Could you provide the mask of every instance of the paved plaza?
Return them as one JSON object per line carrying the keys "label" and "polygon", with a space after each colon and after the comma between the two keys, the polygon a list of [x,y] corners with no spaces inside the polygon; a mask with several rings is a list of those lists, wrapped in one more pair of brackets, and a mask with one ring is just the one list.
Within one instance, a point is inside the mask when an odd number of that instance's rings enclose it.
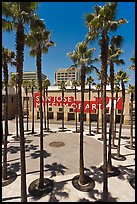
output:
{"label": "paved plaza", "polygon": [[[99,167],[102,165],[103,155],[103,142],[97,139],[101,137],[101,134],[95,134],[93,130],[96,130],[96,124],[92,124],[92,132],[94,136],[85,135],[88,133],[88,126],[85,126],[84,131],[84,159],[85,173],[91,177],[95,182],[95,186],[93,190],[89,192],[83,192],[75,189],[72,183],[72,179],[79,174],[79,133],[73,133],[75,130],[75,124],[65,124],[66,132],[59,132],[62,123],[50,124],[50,128],[54,133],[48,133],[44,131],[44,177],[53,180],[54,184],[54,187],[51,193],[41,198],[32,197],[28,192],[28,188],[31,182],[39,178],[40,147],[39,146],[40,139],[39,134],[39,122],[35,122],[35,135],[29,134],[30,131],[25,131],[26,174],[27,186],[27,201],[30,202],[93,202],[101,198],[103,187],[103,174]],[[119,176],[109,177],[108,180],[109,202],[135,202],[135,190],[128,181],[135,176],[135,150],[131,150],[125,147],[125,145],[129,145],[129,141],[130,131],[129,126],[124,126],[122,133],[120,154],[124,156],[126,160],[120,161],[112,158],[112,162],[113,166],[118,167],[121,172]],[[8,169],[13,170],[18,175],[15,181],[6,186],[2,187],[2,202],[21,202],[20,194],[21,195],[20,183],[21,179],[20,162],[20,142],[13,139],[16,134],[16,129],[15,120],[9,120],[9,133],[11,134],[8,138]],[[112,153],[116,153],[117,149],[112,149]],[[135,129],[133,140],[135,143]],[[26,128],[26,123],[24,123],[24,131]],[[31,129],[31,122],[29,125],[29,130]],[[117,138],[114,143],[117,144]]]}

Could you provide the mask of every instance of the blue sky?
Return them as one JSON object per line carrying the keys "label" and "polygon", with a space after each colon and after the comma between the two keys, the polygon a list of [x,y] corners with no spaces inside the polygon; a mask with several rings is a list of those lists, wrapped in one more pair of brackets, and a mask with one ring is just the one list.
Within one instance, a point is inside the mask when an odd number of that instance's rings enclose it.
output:
{"label": "blue sky", "polygon": [[[106,2],[40,2],[38,10],[39,17],[43,19],[46,25],[46,27],[51,33],[51,39],[56,43],[55,47],[50,48],[47,54],[43,55],[42,60],[42,72],[47,75],[53,85],[54,81],[54,74],[57,69],[62,68],[67,68],[73,64],[72,60],[67,56],[67,52],[74,51],[76,44],[84,40],[88,30],[85,24],[83,14],[94,13],[94,8],[95,4],[103,6]],[[122,48],[125,52],[120,57],[125,60],[125,65],[121,65],[115,68],[115,73],[120,69],[124,69],[131,78],[129,83],[134,84],[135,82],[135,72],[128,69],[132,62],[128,59],[135,55],[135,2],[119,2],[117,12],[117,19],[124,18],[129,22],[121,26],[113,35],[122,35],[124,39],[123,43]],[[15,51],[15,32],[7,33],[4,30],[2,33],[2,45],[7,48],[11,50]],[[24,71],[36,71],[36,58],[29,57],[29,48],[25,46],[24,63]],[[93,57],[98,57],[100,50],[97,40],[90,46],[96,48]],[[98,82],[95,72],[93,72],[90,74],[95,80],[95,82]],[[14,72],[16,71],[15,67],[9,67],[9,72]],[[100,65],[98,62],[96,65],[99,69]]]}

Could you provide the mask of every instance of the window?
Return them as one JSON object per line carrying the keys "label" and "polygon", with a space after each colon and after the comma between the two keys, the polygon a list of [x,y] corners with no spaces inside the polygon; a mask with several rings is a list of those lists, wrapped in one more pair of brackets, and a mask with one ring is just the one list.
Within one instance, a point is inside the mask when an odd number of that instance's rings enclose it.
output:
{"label": "window", "polygon": [[59,112],[62,112],[62,108],[59,108]]}
{"label": "window", "polygon": [[72,107],[71,109],[70,107],[69,112],[74,112]]}
{"label": "window", "polygon": [[52,111],[52,108],[49,108],[49,111]]}
{"label": "window", "polygon": [[73,120],[75,120],[75,113],[68,113],[68,121]]}

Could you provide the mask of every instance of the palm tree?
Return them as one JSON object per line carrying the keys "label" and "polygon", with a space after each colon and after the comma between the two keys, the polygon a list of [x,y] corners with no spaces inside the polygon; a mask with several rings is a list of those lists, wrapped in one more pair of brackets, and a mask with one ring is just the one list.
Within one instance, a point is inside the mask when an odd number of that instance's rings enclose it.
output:
{"label": "palm tree", "polygon": [[[116,122],[117,114],[117,108],[115,104],[115,111],[114,116],[115,120],[114,123],[114,129],[112,139],[112,146],[111,147],[115,148],[116,147],[114,142],[116,138],[116,131],[117,133],[116,129],[116,125],[117,121]],[[116,75],[114,75],[114,89],[116,101],[115,103],[117,104],[118,98],[118,92],[120,91],[120,87],[119,83],[116,78]]]}
{"label": "palm tree", "polygon": [[130,60],[132,63],[132,65],[128,68],[131,70],[135,70],[135,57],[131,57],[133,58],[130,58]]}
{"label": "palm tree", "polygon": [[116,170],[116,168],[113,168],[112,164],[111,153],[111,145],[112,137],[114,129],[114,95],[114,64],[121,65],[125,64],[124,60],[123,59],[119,59],[119,57],[123,51],[122,49],[118,48],[118,46],[121,46],[123,39],[122,37],[118,35],[119,36],[113,36],[110,42],[109,50],[108,54],[109,53],[108,61],[110,65],[110,79],[109,79],[111,87],[111,111],[110,116],[111,114],[110,120],[109,135],[108,152],[108,172],[111,172]]}
{"label": "palm tree", "polygon": [[94,14],[90,13],[85,16],[86,24],[88,27],[89,31],[87,35],[87,39],[88,41],[92,41],[98,37],[100,33],[101,34],[101,38],[99,42],[99,44],[101,48],[101,53],[100,57],[101,61],[102,75],[103,98],[103,102],[102,106],[103,110],[103,129],[102,133],[103,141],[103,151],[104,149],[103,156],[103,163],[104,167],[103,182],[103,201],[107,202],[108,198],[108,190],[107,171],[107,139],[106,134],[107,136],[106,127],[106,93],[107,75],[108,55],[108,47],[109,39],[108,35],[110,31],[116,31],[117,28],[122,24],[128,22],[123,18],[116,20],[116,14],[117,10],[118,2],[107,2],[103,7],[96,5],[94,8],[95,13]]}
{"label": "palm tree", "polygon": [[[80,188],[85,184],[86,180],[86,178],[84,174],[84,166],[83,149],[83,133],[84,115],[84,99],[85,83],[85,79],[86,71],[92,68],[93,68],[92,62],[94,61],[92,60],[91,59],[91,58],[95,49],[96,48],[88,49],[88,47],[87,42],[83,41],[83,42],[77,44],[76,46],[76,50],[72,52],[67,53],[67,54],[72,60],[76,65],[80,65],[81,67],[81,105],[80,122],[80,169],[79,176],[74,177],[74,181],[76,177],[76,181],[80,187]],[[84,186],[84,189],[86,189],[86,186]],[[90,183],[94,183],[93,181]],[[83,190],[82,188],[81,190]]]}
{"label": "palm tree", "polygon": [[91,110],[90,102],[91,96],[91,85],[92,85],[96,84],[94,82],[94,80],[90,75],[87,79],[87,83],[89,86],[89,92],[88,90],[89,94],[89,134],[86,135],[93,136],[95,135],[91,133],[91,112],[90,114]]}
{"label": "palm tree", "polygon": [[18,100],[18,87],[16,82],[17,78],[16,75],[11,75],[9,83],[11,87],[12,86],[13,87],[14,86],[16,90],[16,135],[15,140],[19,140],[18,129],[18,104],[17,106]]}
{"label": "palm tree", "polygon": [[[35,57],[36,55],[36,62],[38,78],[38,84],[40,96],[40,156],[41,154],[40,161],[40,176],[38,184],[36,183],[38,186],[38,190],[44,189],[44,182],[45,182],[44,175],[44,166],[43,147],[43,120],[42,101],[42,70],[41,72],[42,67],[41,63],[42,59],[42,53],[46,54],[48,52],[48,48],[55,45],[53,41],[50,40],[50,37],[51,33],[47,30],[45,29],[45,25],[41,19],[36,18],[31,27],[31,31],[29,35],[27,35],[25,43],[30,47],[30,52],[29,52],[32,57]],[[44,190],[42,191],[44,194]]]}
{"label": "palm tree", "polygon": [[[3,138],[4,140],[3,135],[3,115],[2,116],[2,121],[1,119],[2,129],[2,141],[3,143]],[[4,102],[3,100],[2,103],[2,114],[4,114],[3,111],[4,113],[4,106],[3,108]],[[2,79],[2,91],[4,88],[4,81]]]}
{"label": "palm tree", "polygon": [[134,149],[133,142],[133,103],[135,91],[135,85],[133,85],[129,84],[128,87],[127,91],[128,89],[128,93],[130,93],[130,144],[129,148],[132,149]]}
{"label": "palm tree", "polygon": [[28,114],[29,116],[28,107],[28,93],[29,81],[27,80],[23,80],[23,86],[25,90],[26,98],[26,104],[27,116],[27,120],[26,131],[29,131],[28,126]]}
{"label": "palm tree", "polygon": [[64,81],[61,81],[59,84],[60,90],[61,88],[62,96],[62,130],[63,132],[65,128],[64,125],[64,91],[66,90],[66,86]]}
{"label": "palm tree", "polygon": [[45,103],[46,103],[45,100],[46,102],[45,97],[46,99],[45,94],[45,80],[43,80],[42,83],[42,88],[44,91],[44,119],[45,131],[47,129],[46,126],[46,112]]}
{"label": "palm tree", "polygon": [[7,168],[7,145],[8,129],[8,64],[11,64],[12,65],[15,55],[14,52],[11,51],[6,48],[2,47],[2,65],[4,77],[5,94],[5,109],[4,113],[5,112],[4,116],[5,122],[5,132],[4,145],[3,162],[3,179],[6,180],[8,175]]}
{"label": "palm tree", "polygon": [[20,141],[21,161],[21,201],[24,202],[28,201],[27,200],[26,185],[26,173],[25,154],[25,150],[24,131],[23,119],[22,100],[22,92],[21,88],[22,82],[24,54],[24,42],[25,38],[24,29],[26,23],[30,23],[30,19],[31,21],[34,17],[34,14],[37,8],[38,4],[38,2],[27,2],[27,4],[24,2],[2,2],[2,12],[3,16],[7,19],[2,19],[3,27],[3,28],[7,30],[8,31],[10,30],[14,27],[16,30],[16,60],[17,74],[18,94],[18,101],[19,115],[20,135]]}
{"label": "palm tree", "polygon": [[45,81],[46,97],[46,101],[47,109],[47,131],[51,130],[49,128],[49,118],[48,105],[48,88],[51,84],[49,79],[47,78]]}
{"label": "palm tree", "polygon": [[31,79],[33,80],[29,81],[29,86],[31,90],[32,100],[32,129],[31,134],[34,134],[34,91],[36,87],[36,84],[35,80]]}
{"label": "palm tree", "polygon": [[[77,86],[79,85],[77,81],[75,80],[73,80],[72,83],[72,89],[74,86],[75,98],[75,104],[77,100]],[[76,131],[75,129],[74,133],[79,133],[77,125],[78,120],[77,122],[77,112],[75,110],[75,118],[76,124],[75,122],[76,126]]]}
{"label": "palm tree", "polygon": [[[103,89],[102,76],[102,68],[99,72],[99,69],[95,69],[97,76],[98,76],[98,80],[101,81],[100,84],[101,96],[101,100],[99,99],[98,103],[102,103],[101,104],[101,121],[102,119],[101,124],[102,127],[101,127],[103,131],[103,112],[102,106],[103,94]],[[99,137],[98,140],[104,141],[103,140],[103,133],[100,139]],[[98,105],[99,108],[99,104]],[[98,119],[99,121],[99,118]]]}
{"label": "palm tree", "polygon": [[122,91],[122,107],[120,119],[119,135],[118,139],[117,152],[116,157],[119,159],[121,159],[120,150],[121,132],[122,131],[123,117],[124,110],[125,96],[125,83],[127,83],[129,79],[129,77],[125,71],[121,70],[118,71],[116,76],[120,83],[121,83]]}
{"label": "palm tree", "polygon": [[100,95],[101,85],[102,84],[98,83],[97,82],[96,87],[98,94],[98,105],[97,110],[98,108],[97,115],[97,129],[96,134],[99,134],[99,101]]}

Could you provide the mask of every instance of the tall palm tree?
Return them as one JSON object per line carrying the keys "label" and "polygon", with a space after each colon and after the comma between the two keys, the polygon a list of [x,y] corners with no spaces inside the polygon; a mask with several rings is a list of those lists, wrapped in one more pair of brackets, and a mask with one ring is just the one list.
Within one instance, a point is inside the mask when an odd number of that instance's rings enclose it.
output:
{"label": "tall palm tree", "polygon": [[101,38],[99,42],[99,43],[101,50],[101,55],[100,55],[102,71],[102,77],[103,97],[103,105],[102,103],[103,109],[103,129],[102,133],[103,141],[103,163],[104,167],[103,182],[103,201],[107,201],[108,199],[108,188],[107,169],[107,139],[106,134],[107,136],[106,127],[106,94],[107,74],[108,54],[108,47],[109,39],[108,35],[110,31],[116,31],[117,28],[122,24],[128,22],[123,18],[116,20],[116,17],[118,2],[107,2],[103,7],[96,5],[94,8],[95,13],[94,14],[90,13],[85,16],[86,24],[88,27],[89,31],[87,35],[87,37],[88,41],[92,41],[98,37],[100,33],[101,34]]}
{"label": "tall palm tree", "polygon": [[33,17],[34,19],[34,14],[37,8],[38,4],[38,2],[27,2],[27,5],[26,2],[2,2],[2,13],[4,17],[2,21],[3,27],[5,30],[10,31],[14,28],[16,29],[16,60],[17,74],[18,94],[18,101],[19,115],[20,135],[20,142],[21,162],[21,199],[22,203],[27,201],[26,184],[26,173],[25,154],[25,150],[24,131],[23,117],[22,102],[22,92],[21,88],[22,82],[23,69],[24,55],[24,43],[25,37],[24,30],[26,23],[30,23],[30,19],[31,21]]}
{"label": "tall palm tree", "polygon": [[[73,80],[72,83],[72,89],[74,86],[75,99],[75,104],[77,100],[77,86],[79,85],[77,81],[75,80]],[[77,113],[75,110],[75,118],[76,124],[75,122],[76,128],[77,129],[73,132],[79,133],[78,128],[77,121],[78,123],[77,118]]]}
{"label": "tall palm tree", "polygon": [[128,89],[128,93],[130,93],[130,147],[129,145],[130,149],[134,149],[133,142],[133,103],[135,91],[135,85],[133,85],[129,84],[128,87],[127,91]]}
{"label": "tall palm tree", "polygon": [[100,95],[101,85],[102,84],[98,83],[97,82],[96,87],[98,94],[98,105],[97,110],[98,108],[97,115],[97,129],[96,134],[99,134],[99,101]]}
{"label": "tall palm tree", "polygon": [[47,127],[46,122],[46,106],[45,108],[46,104],[45,100],[46,102],[45,97],[46,99],[45,92],[45,80],[43,80],[42,83],[42,87],[44,94],[44,121],[45,129],[44,127],[45,131],[47,129],[46,125]]}
{"label": "tall palm tree", "polygon": [[36,81],[32,79],[32,80],[29,81],[29,88],[31,89],[32,101],[32,129],[31,134],[34,134],[34,91],[36,88]]}
{"label": "tall palm tree", "polygon": [[46,31],[45,25],[41,19],[36,18],[32,25],[31,26],[31,30],[30,34],[27,35],[25,43],[30,47],[30,52],[29,52],[32,57],[35,57],[36,55],[36,62],[38,78],[38,83],[40,98],[40,156],[41,154],[40,161],[40,176],[39,180],[38,189],[44,189],[44,166],[43,147],[43,120],[42,101],[42,64],[41,66],[42,58],[42,54],[46,54],[48,51],[49,47],[54,46],[55,44],[54,42],[50,40],[50,36],[51,34],[47,29]]}
{"label": "tall palm tree", "polygon": [[[76,65],[80,65],[81,67],[81,104],[80,121],[80,170],[78,178],[78,185],[83,186],[85,183],[84,166],[83,149],[83,133],[84,115],[84,99],[85,83],[85,79],[86,71],[92,68],[93,68],[92,62],[94,61],[92,60],[91,59],[91,58],[95,49],[96,48],[88,49],[88,47],[87,42],[84,41],[79,43],[76,46],[76,50],[75,50],[72,52],[67,53],[67,54],[72,60]],[[86,190],[86,187],[85,188]]]}
{"label": "tall palm tree", "polygon": [[5,122],[5,132],[4,145],[3,162],[3,179],[6,180],[8,175],[7,168],[7,145],[8,129],[8,65],[10,64],[12,65],[15,55],[15,53],[11,51],[6,48],[2,47],[2,65],[4,77],[5,94],[5,109],[4,113],[5,112],[4,116]]}
{"label": "tall palm tree", "polygon": [[110,116],[111,114],[110,121],[109,134],[108,151],[108,173],[109,171],[111,172],[115,170],[117,168],[113,168],[112,164],[111,153],[111,147],[112,137],[114,129],[114,64],[118,65],[125,64],[124,60],[123,59],[119,59],[120,56],[123,52],[123,50],[119,48],[121,46],[123,39],[120,35],[116,36],[113,36],[110,42],[108,56],[108,62],[110,66],[110,78],[111,92],[111,111]]}
{"label": "tall palm tree", "polygon": [[66,89],[66,86],[65,81],[61,81],[59,84],[59,88],[61,89],[62,95],[62,130],[63,132],[65,128],[64,125],[64,93]]}
{"label": "tall palm tree", "polygon": [[11,75],[10,80],[9,82],[10,86],[15,87],[16,91],[16,135],[15,139],[18,140],[19,140],[18,127],[18,87],[16,82],[17,78],[16,75]]}
{"label": "tall palm tree", "polygon": [[87,83],[89,86],[89,91],[88,89],[89,95],[89,134],[86,135],[93,136],[95,135],[91,133],[91,112],[90,114],[91,110],[90,102],[91,96],[91,85],[92,85],[96,84],[94,82],[94,80],[90,75],[87,79]]}
{"label": "tall palm tree", "polygon": [[[2,101],[2,118],[1,122],[2,128],[2,143],[4,138],[3,137],[4,134],[3,133],[3,120],[4,108],[4,101]],[[4,88],[4,81],[2,79],[2,91]]]}
{"label": "tall palm tree", "polygon": [[[114,129],[112,139],[112,147],[116,148],[115,147],[117,146],[115,146],[115,142],[114,142],[116,138],[116,134],[117,130],[116,131],[117,126],[116,128],[117,124],[116,126],[117,122],[117,119],[116,121],[117,117],[117,108],[115,104],[115,108],[114,117],[115,118],[114,125]],[[117,104],[118,98],[118,93],[120,90],[120,85],[116,78],[116,73],[114,76],[114,89],[116,101],[115,103]]]}
{"label": "tall palm tree", "polygon": [[26,104],[27,118],[26,127],[26,131],[29,131],[28,126],[28,119],[29,115],[28,106],[28,93],[29,81],[27,80],[23,80],[23,86],[25,90],[26,98]]}
{"label": "tall palm tree", "polygon": [[[101,96],[101,100],[99,99],[98,103],[99,103],[101,103],[102,106],[103,94],[103,89],[102,76],[102,68],[99,72],[99,69],[95,69],[98,79],[100,82],[100,86]],[[103,109],[101,105],[101,124],[102,128],[101,126],[102,130],[103,130]],[[99,138],[97,139],[103,141],[103,135],[102,133],[101,138]],[[98,105],[98,109],[99,108],[99,104]],[[99,118],[98,119],[99,121]]]}
{"label": "tall palm tree", "polygon": [[49,79],[47,78],[45,81],[46,97],[46,101],[47,109],[47,131],[49,131],[50,130],[49,125],[49,118],[48,105],[48,88],[51,84]]}
{"label": "tall palm tree", "polygon": [[119,160],[121,158],[120,151],[121,134],[122,130],[123,118],[124,111],[125,95],[125,83],[127,83],[129,79],[129,77],[125,71],[121,70],[120,69],[117,73],[117,76],[116,76],[120,83],[121,83],[122,91],[122,107],[120,119],[119,135],[118,139],[117,152],[116,156]]}

